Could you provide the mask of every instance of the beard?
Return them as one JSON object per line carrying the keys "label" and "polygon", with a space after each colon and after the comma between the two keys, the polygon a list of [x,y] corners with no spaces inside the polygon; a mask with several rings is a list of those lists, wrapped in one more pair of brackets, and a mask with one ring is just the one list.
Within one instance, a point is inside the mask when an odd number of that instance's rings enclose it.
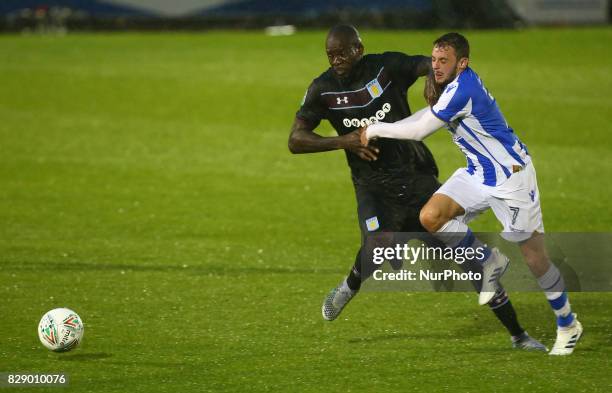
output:
{"label": "beard", "polygon": [[434,73],[430,72],[427,78],[424,89],[424,97],[427,103],[431,106],[435,105],[438,101],[443,92],[448,84],[452,82],[456,78],[457,74],[457,69],[452,74],[447,77],[444,81],[440,83],[436,81]]}
{"label": "beard", "polygon": [[439,87],[442,90],[456,78],[458,74],[458,70],[456,67],[452,74],[449,75],[444,81],[440,83],[436,82],[436,83]]}
{"label": "beard", "polygon": [[456,77],[458,73],[457,67],[452,74],[447,77],[444,81],[439,83],[435,80],[435,76],[433,71],[429,73],[427,79],[425,83],[423,95],[426,102],[431,106],[435,105],[438,101],[442,93],[448,84],[452,82]]}

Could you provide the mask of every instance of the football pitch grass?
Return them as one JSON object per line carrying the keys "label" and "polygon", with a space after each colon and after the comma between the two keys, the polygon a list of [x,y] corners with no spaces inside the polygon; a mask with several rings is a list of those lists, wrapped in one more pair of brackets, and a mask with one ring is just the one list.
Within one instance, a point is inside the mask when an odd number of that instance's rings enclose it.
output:
{"label": "football pitch grass", "polygon": [[[319,311],[324,296],[348,272],[359,242],[354,195],[343,153],[291,156],[286,146],[289,128],[307,85],[327,67],[323,48],[324,32],[306,32],[288,37],[267,37],[260,33],[218,32],[198,34],[75,34],[64,37],[0,36],[0,311],[0,372],[69,372],[71,392],[188,392],[217,391],[392,392],[485,391],[508,392],[611,392],[611,293],[573,293],[570,298],[586,332],[572,357],[560,358],[511,350],[508,335],[486,307],[479,307],[474,293],[361,293],[334,323],[324,322]],[[546,228],[550,232],[611,231],[612,161],[610,118],[612,114],[612,28],[467,32],[472,48],[472,64],[499,103],[511,126],[528,146],[537,168]],[[85,338],[80,348],[65,354],[49,353],[38,341],[36,327],[44,311],[63,306],[76,310],[85,322]],[[556,333],[552,314],[542,293],[510,293],[520,319],[529,333],[551,347]],[[393,50],[426,55],[440,32],[361,32],[368,53]],[[437,159],[443,180],[465,163],[445,131],[426,141]],[[413,110],[424,106],[421,80],[409,92]],[[490,213],[477,221],[475,230],[500,230]]]}

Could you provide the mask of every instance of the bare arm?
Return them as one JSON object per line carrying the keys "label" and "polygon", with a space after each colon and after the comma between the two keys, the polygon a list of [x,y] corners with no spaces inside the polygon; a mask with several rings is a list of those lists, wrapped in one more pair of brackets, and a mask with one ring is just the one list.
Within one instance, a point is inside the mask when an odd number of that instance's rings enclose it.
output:
{"label": "bare arm", "polygon": [[289,150],[294,154],[311,153],[322,152],[341,149],[345,149],[350,151],[366,161],[376,161],[379,150],[377,148],[363,146],[360,141],[360,129],[344,135],[333,137],[324,137],[315,133],[312,125],[299,118],[296,117],[293,124],[288,143]]}
{"label": "bare arm", "polygon": [[431,111],[429,107],[427,107],[406,118],[393,123],[387,123],[381,122],[368,126],[362,135],[362,143],[366,146],[368,140],[379,137],[399,139],[422,140],[446,124],[445,122],[435,116]]}

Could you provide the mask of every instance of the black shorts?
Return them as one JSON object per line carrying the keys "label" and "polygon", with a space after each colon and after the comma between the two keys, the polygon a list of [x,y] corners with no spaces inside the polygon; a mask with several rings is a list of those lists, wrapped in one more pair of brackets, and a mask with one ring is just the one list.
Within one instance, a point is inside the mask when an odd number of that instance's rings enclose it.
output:
{"label": "black shorts", "polygon": [[420,223],[419,216],[420,210],[441,185],[435,176],[428,174],[412,174],[404,176],[395,176],[373,184],[355,184],[359,224],[363,238],[367,233],[380,231],[389,232],[427,232]]}

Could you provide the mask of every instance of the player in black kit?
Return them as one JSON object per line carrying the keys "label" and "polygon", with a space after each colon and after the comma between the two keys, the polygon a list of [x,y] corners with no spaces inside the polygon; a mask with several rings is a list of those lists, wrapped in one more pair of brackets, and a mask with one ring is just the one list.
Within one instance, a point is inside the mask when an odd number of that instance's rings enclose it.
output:
{"label": "player in black kit", "polygon": [[[407,89],[420,77],[429,74],[431,65],[430,57],[410,56],[397,52],[363,55],[364,49],[357,30],[352,26],[341,25],[331,28],[326,40],[326,51],[331,67],[312,82],[296,115],[289,139],[289,150],[293,153],[311,153],[344,149],[350,168],[358,205],[358,215],[362,238],[369,232],[426,232],[419,222],[419,211],[440,185],[437,179],[438,169],[431,153],[423,142],[380,139],[365,147],[360,142],[359,128],[377,121],[393,122],[409,116],[411,112],[407,102]],[[352,268],[345,280],[327,296],[322,307],[323,318],[333,321],[358,291],[363,280],[367,279],[371,271],[362,271],[360,249]],[[521,327],[506,293],[502,289],[488,305],[511,334],[514,348],[545,350],[543,345],[529,336]],[[338,133],[338,137],[323,137],[313,132],[323,119],[327,119]]]}

